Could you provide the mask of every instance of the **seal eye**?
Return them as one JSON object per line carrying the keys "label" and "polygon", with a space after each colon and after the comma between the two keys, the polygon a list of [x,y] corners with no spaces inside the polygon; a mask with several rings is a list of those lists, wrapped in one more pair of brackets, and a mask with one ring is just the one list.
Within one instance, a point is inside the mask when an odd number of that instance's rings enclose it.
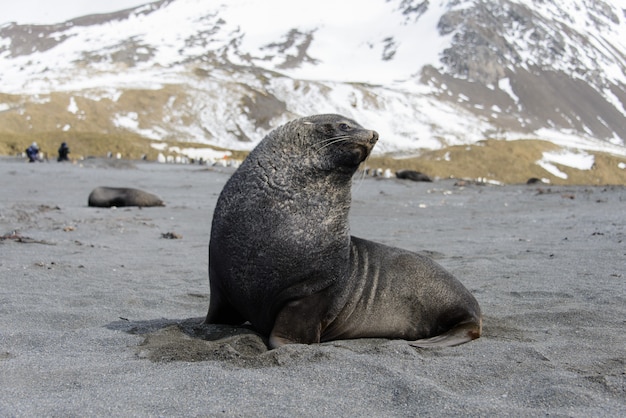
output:
{"label": "seal eye", "polygon": [[345,123],[341,123],[340,125],[339,123],[339,129],[343,131],[350,131],[352,129],[351,126]]}

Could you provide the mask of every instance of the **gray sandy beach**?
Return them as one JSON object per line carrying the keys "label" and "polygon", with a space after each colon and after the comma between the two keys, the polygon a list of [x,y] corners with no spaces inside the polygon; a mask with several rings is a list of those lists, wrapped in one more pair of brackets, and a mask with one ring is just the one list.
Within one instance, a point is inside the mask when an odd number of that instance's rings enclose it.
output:
{"label": "gray sandy beach", "polygon": [[[0,417],[63,416],[385,416],[626,416],[626,187],[456,185],[454,180],[419,183],[394,179],[365,178],[354,180],[351,226],[354,235],[431,255],[470,289],[483,307],[484,337],[454,348],[416,349],[401,340],[369,339],[332,342],[314,345],[291,345],[268,351],[263,338],[247,327],[201,326],[208,307],[207,251],[213,207],[232,169],[93,159],[78,164],[48,163],[29,164],[14,158],[1,158],[0,163]],[[151,208],[88,208],[87,197],[95,186],[134,187],[159,195],[167,206]]]}

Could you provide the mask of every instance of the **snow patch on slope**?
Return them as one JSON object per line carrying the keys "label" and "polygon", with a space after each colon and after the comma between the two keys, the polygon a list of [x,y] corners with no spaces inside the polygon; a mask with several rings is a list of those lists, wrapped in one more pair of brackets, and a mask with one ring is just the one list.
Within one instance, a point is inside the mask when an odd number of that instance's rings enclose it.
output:
{"label": "snow patch on slope", "polygon": [[593,166],[595,162],[594,156],[586,153],[568,150],[561,150],[554,152],[544,152],[541,160],[537,161],[536,163],[550,173],[557,177],[564,179],[568,178],[567,174],[563,172],[556,166],[553,164],[558,164],[562,166],[566,166],[580,170],[590,170]]}

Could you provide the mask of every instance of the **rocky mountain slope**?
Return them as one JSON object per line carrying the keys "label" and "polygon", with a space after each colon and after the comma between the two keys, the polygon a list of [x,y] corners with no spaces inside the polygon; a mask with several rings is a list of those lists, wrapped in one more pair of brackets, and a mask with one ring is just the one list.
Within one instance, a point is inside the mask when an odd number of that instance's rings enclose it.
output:
{"label": "rocky mountain slope", "polygon": [[[591,170],[600,152],[619,158],[614,166],[618,182],[625,169],[617,166],[626,160],[626,11],[620,0],[499,0],[373,0],[369,2],[319,0],[315,2],[163,0],[115,13],[82,17],[54,25],[6,24],[0,27],[0,138],[18,148],[32,137],[51,139],[115,135],[142,139],[160,150],[174,143],[208,144],[234,150],[248,150],[272,128],[297,116],[328,112],[342,113],[380,131],[379,153],[407,157],[457,146],[484,148],[484,139],[537,139],[556,144],[557,149],[542,148],[531,157],[548,179],[568,178],[564,166]],[[554,158],[559,153],[573,158]]]}

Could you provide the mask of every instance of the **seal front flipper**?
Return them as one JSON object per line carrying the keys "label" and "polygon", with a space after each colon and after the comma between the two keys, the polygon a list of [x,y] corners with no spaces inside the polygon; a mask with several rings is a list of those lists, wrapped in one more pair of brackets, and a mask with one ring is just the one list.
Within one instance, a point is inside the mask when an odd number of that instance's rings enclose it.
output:
{"label": "seal front flipper", "polygon": [[433,337],[415,340],[409,342],[410,345],[415,347],[422,348],[449,347],[463,344],[473,340],[479,338],[482,332],[482,319],[477,320],[472,318],[458,324],[451,329],[439,335]]}
{"label": "seal front flipper", "polygon": [[270,348],[276,348],[286,344],[305,344],[320,343],[322,328],[322,321],[318,314],[325,311],[319,307],[327,300],[326,293],[322,291],[306,297],[288,302],[279,312],[269,337]]}
{"label": "seal front flipper", "polygon": [[230,303],[222,297],[218,289],[211,287],[209,309],[204,324],[215,324],[238,325],[242,324],[246,321]]}

